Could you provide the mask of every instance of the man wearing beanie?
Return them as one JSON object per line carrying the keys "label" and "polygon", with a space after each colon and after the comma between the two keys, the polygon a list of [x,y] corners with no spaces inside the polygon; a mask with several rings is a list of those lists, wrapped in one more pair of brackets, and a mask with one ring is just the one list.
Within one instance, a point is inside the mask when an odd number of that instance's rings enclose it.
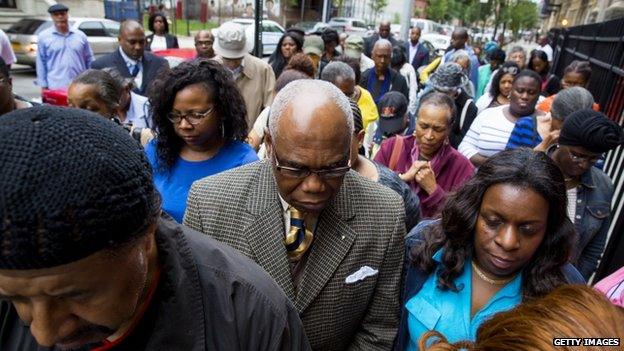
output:
{"label": "man wearing beanie", "polygon": [[179,225],[161,212],[159,196],[153,185],[151,169],[142,149],[121,127],[90,112],[80,110],[43,106],[11,112],[0,118],[0,299],[0,350],[221,350],[309,350],[297,312],[273,280],[252,261],[206,236]]}
{"label": "man wearing beanie", "polygon": [[624,134],[620,126],[607,118],[604,114],[588,109],[583,109],[573,113],[566,118],[561,130],[558,144],[552,146],[547,152],[560,169],[564,175],[567,191],[569,217],[575,225],[578,235],[572,259],[578,269],[585,279],[589,279],[596,268],[605,246],[607,233],[611,220],[611,212],[610,205],[614,190],[612,182],[604,172],[593,166],[600,159],[601,155],[624,143]]}

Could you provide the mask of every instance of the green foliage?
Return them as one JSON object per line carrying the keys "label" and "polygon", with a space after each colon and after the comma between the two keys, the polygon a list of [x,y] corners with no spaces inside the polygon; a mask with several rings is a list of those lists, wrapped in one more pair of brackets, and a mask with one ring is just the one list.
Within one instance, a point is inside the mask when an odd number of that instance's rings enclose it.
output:
{"label": "green foliage", "polygon": [[392,23],[395,24],[400,24],[401,20],[400,14],[395,12],[393,16],[393,18]]}
{"label": "green foliage", "polygon": [[518,0],[516,3],[509,7],[510,10],[508,14],[508,23],[509,27],[516,35],[520,30],[533,28],[537,25],[538,19],[538,10],[536,4],[529,0]]}
{"label": "green foliage", "polygon": [[435,0],[437,1],[432,1],[428,3],[426,10],[427,18],[434,21],[439,22],[443,22],[449,14],[449,2],[454,0]]}
{"label": "green foliage", "polygon": [[374,15],[374,17],[377,17],[377,14],[382,10],[388,5],[388,0],[371,0],[369,4],[369,6],[371,9]]}

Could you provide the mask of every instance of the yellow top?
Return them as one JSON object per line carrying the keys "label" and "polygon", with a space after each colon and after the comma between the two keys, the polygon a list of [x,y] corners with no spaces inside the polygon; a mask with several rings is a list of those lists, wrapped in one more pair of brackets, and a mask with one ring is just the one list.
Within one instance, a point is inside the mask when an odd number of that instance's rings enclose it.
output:
{"label": "yellow top", "polygon": [[425,84],[428,80],[429,79],[429,75],[434,72],[438,67],[440,64],[442,57],[439,57],[435,59],[428,65],[422,70],[419,77],[421,84]]}
{"label": "yellow top", "polygon": [[379,116],[378,112],[377,107],[371,94],[365,88],[359,87],[361,91],[360,97],[357,102],[359,108],[360,108],[362,116],[364,130],[366,130],[369,124],[378,120]]}

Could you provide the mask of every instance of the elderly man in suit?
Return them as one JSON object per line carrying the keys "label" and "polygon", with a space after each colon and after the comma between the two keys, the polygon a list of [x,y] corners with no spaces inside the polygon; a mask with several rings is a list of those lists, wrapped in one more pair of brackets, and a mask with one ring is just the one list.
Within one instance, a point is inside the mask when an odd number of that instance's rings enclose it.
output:
{"label": "elderly man in suit", "polygon": [[195,182],[190,192],[184,223],[234,247],[260,264],[276,281],[293,302],[302,319],[307,336],[314,350],[390,350],[396,333],[405,225],[403,202],[393,191],[367,179],[350,170],[350,148],[353,131],[353,121],[348,99],[339,89],[327,82],[312,80],[299,80],[289,84],[278,93],[272,106],[266,140],[269,159]]}
{"label": "elderly man in suit", "polygon": [[372,58],[372,52],[375,45],[378,40],[383,39],[387,40],[391,43],[393,47],[399,45],[399,42],[396,40],[391,32],[391,25],[389,21],[384,20],[379,23],[378,32],[369,37],[365,39],[364,44],[364,54],[368,57]]}
{"label": "elderly man in suit", "polygon": [[134,92],[145,96],[151,83],[162,69],[168,68],[168,64],[166,60],[151,53],[145,50],[146,39],[143,27],[137,22],[133,20],[126,20],[121,23],[118,40],[119,42],[119,49],[100,58],[93,62],[91,67],[97,69],[108,67],[116,68],[124,77],[130,77],[134,78],[135,86]]}

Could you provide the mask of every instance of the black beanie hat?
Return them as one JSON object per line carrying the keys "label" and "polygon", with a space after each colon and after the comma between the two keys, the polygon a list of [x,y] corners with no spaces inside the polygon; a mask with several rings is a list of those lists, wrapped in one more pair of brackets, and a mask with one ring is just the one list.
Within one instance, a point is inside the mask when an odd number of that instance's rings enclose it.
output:
{"label": "black beanie hat", "polygon": [[602,113],[589,109],[583,109],[574,112],[567,117],[564,122],[560,133],[559,142],[561,145],[574,146],[581,146],[591,152],[599,153],[603,153],[615,148],[624,142],[624,134],[621,127]]}
{"label": "black beanie hat", "polygon": [[84,110],[45,106],[18,110],[0,117],[0,269],[33,269],[48,268],[77,261],[103,249],[127,242],[144,233],[159,211],[159,200],[153,184],[150,165],[140,145],[120,126],[96,114]]}

